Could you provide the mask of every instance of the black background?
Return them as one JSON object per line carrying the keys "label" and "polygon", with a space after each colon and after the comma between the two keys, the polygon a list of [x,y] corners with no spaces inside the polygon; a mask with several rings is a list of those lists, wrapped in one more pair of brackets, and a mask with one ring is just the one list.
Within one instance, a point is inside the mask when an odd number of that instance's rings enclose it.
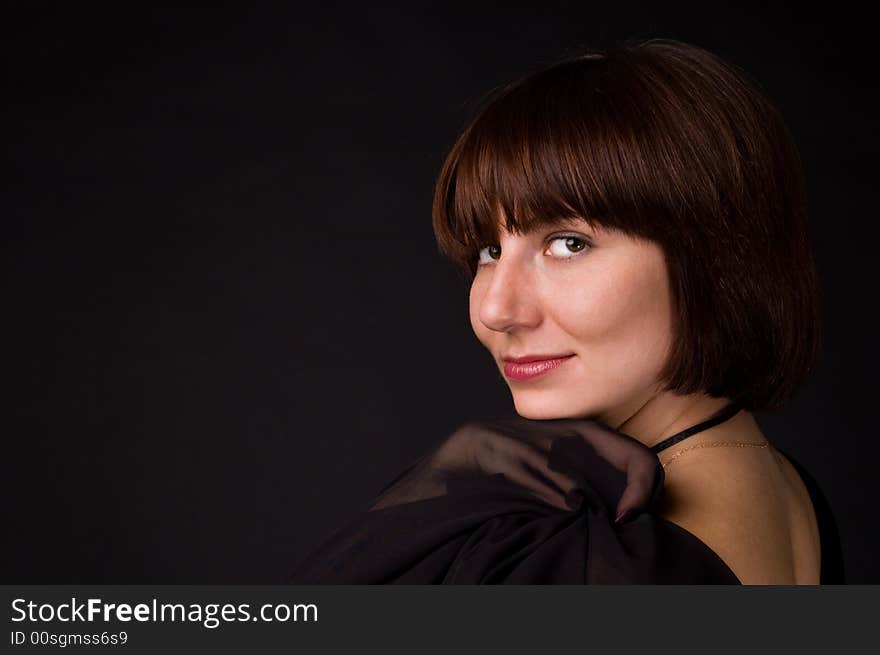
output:
{"label": "black background", "polygon": [[801,149],[811,187],[823,297],[823,353],[815,376],[783,411],[756,415],[770,440],[795,455],[820,481],[838,516],[850,583],[879,583],[874,405],[875,243],[865,234],[876,220],[877,124],[873,25],[859,15],[750,13],[715,3],[677,9],[665,3],[543,3],[530,9],[442,5],[401,9],[316,7],[136,10],[125,2],[113,11],[23,3],[7,5],[1,23],[6,71],[3,143],[9,166],[2,185],[4,294],[8,372],[4,432],[5,583],[272,583],[409,461],[469,417],[513,411],[509,393],[467,322],[467,291],[437,251],[430,225],[431,193],[442,159],[475,102],[491,88],[581,45],[605,46],[625,37],[671,36],[710,49],[750,72],[783,111]]}

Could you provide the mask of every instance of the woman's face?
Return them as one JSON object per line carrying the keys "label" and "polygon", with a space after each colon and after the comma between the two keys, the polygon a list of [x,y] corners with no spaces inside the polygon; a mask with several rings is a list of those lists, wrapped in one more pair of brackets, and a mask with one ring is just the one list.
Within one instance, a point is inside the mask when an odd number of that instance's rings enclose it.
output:
{"label": "woman's face", "polygon": [[[617,231],[592,229],[583,221],[568,219],[525,235],[516,236],[501,229],[501,242],[479,252],[479,266],[470,291],[470,320],[476,336],[489,351],[510,388],[518,415],[533,419],[572,418],[597,418],[612,426],[621,423],[657,394],[658,374],[664,364],[671,340],[671,304],[667,270],[662,250],[657,243],[636,240]],[[541,364],[505,370],[506,359],[529,355],[571,355],[556,367],[535,377],[522,377],[541,370]]]}

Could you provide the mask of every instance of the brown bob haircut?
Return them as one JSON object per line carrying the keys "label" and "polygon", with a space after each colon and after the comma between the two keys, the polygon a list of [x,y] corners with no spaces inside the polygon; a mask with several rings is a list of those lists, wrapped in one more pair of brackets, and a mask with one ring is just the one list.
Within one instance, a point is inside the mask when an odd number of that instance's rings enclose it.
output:
{"label": "brown bob haircut", "polygon": [[432,220],[439,251],[455,263],[465,282],[473,281],[479,249],[498,242],[498,224],[502,217],[508,233],[523,234],[569,217],[659,244],[664,251],[674,306],[674,339],[661,379],[662,389],[681,394],[700,393],[733,399],[750,412],[780,408],[809,375],[819,354],[820,302],[805,175],[796,145],[779,112],[747,73],[706,50],[674,39],[630,40],[607,50],[590,49],[536,70],[486,95],[447,155],[435,186]]}

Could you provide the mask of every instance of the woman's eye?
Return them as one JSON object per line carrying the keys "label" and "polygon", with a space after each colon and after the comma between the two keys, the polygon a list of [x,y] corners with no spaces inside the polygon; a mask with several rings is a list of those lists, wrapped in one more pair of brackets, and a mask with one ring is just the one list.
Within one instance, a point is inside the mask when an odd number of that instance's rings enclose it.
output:
{"label": "woman's eye", "polygon": [[574,236],[564,236],[555,237],[550,240],[551,244],[550,249],[553,255],[563,259],[569,259],[577,255],[589,245],[585,239]]}
{"label": "woman's eye", "polygon": [[481,249],[478,254],[478,265],[488,263],[496,259],[500,256],[500,247],[496,245],[489,245]]}
{"label": "woman's eye", "polygon": [[[569,235],[564,235],[549,239],[551,255],[558,259],[571,259],[579,254],[591,245],[586,239],[580,237]],[[501,248],[496,244],[486,246],[479,250],[477,265],[480,266],[490,263],[500,257],[501,253]]]}

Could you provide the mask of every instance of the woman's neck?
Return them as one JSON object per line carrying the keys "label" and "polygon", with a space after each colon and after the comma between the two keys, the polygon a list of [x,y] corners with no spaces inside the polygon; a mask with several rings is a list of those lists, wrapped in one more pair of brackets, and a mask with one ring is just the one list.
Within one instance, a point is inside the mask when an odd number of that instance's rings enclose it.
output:
{"label": "woman's neck", "polygon": [[702,394],[682,396],[666,392],[659,392],[637,399],[629,405],[597,416],[598,420],[650,447],[659,443],[664,439],[711,417],[730,403],[728,398],[715,398]]}

